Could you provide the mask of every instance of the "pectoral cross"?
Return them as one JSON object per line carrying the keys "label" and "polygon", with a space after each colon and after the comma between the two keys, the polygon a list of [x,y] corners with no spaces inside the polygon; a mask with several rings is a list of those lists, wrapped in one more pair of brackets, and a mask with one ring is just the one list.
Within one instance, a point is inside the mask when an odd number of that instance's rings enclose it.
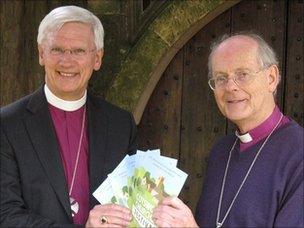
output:
{"label": "pectoral cross", "polygon": [[217,221],[216,228],[221,228],[222,227],[222,223],[218,222]]}

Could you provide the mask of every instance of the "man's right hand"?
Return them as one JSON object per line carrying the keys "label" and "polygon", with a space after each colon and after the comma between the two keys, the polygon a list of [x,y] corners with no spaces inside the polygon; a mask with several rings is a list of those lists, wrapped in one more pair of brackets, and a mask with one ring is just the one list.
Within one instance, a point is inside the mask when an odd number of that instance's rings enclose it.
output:
{"label": "man's right hand", "polygon": [[197,228],[199,227],[196,222],[192,213],[189,207],[180,200],[179,198],[175,197],[166,197],[168,198],[164,198],[162,202],[154,209],[153,215],[153,219],[157,227],[181,227],[185,228],[186,227]]}
{"label": "man's right hand", "polygon": [[88,220],[87,220],[86,224],[86,228],[93,227],[127,227],[130,223],[132,219],[132,215],[130,209],[127,208],[119,205],[113,204],[108,204],[104,205],[97,205],[90,211]]}

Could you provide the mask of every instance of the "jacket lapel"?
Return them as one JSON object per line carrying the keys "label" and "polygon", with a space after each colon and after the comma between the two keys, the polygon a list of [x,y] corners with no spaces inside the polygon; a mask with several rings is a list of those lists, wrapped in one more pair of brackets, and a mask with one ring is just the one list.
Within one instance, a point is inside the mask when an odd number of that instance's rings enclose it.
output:
{"label": "jacket lapel", "polygon": [[88,96],[88,122],[89,144],[89,161],[90,195],[90,208],[91,208],[98,203],[96,199],[92,196],[92,192],[94,192],[97,188],[104,180],[106,178],[107,170],[106,155],[107,157],[107,141],[108,123],[108,119],[105,111],[102,106],[102,103],[98,102],[98,105],[96,100],[90,96]]}
{"label": "jacket lapel", "polygon": [[69,218],[72,219],[71,216],[70,208],[67,185],[66,184],[65,177],[56,136],[51,117],[48,109],[48,105],[44,94],[43,87],[34,94],[27,107],[32,114],[24,120],[27,130],[32,142],[39,159],[50,182]]}

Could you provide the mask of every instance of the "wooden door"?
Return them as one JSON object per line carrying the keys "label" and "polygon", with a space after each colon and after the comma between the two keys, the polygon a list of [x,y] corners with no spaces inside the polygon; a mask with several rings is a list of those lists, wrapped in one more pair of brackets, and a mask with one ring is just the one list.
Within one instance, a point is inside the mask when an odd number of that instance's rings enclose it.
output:
{"label": "wooden door", "polygon": [[201,190],[208,160],[208,155],[212,145],[217,139],[233,129],[232,125],[219,113],[212,92],[207,85],[207,61],[210,43],[225,33],[232,33],[245,30],[250,31],[255,31],[262,35],[278,54],[282,76],[282,80],[278,90],[277,103],[284,112],[303,126],[304,122],[303,105],[303,30],[303,1],[274,1],[267,0],[252,1],[244,0],[217,17],[202,29],[190,40],[184,46],[176,55],[163,74],[146,107],[139,126],[140,149],[161,148],[162,154],[180,159],[178,167],[187,172],[189,176],[180,197],[194,210]]}

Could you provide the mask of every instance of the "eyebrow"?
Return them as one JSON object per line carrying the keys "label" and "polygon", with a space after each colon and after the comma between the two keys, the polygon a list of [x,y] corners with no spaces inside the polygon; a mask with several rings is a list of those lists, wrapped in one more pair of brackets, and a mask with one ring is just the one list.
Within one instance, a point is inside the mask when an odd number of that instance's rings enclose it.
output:
{"label": "eyebrow", "polygon": [[247,68],[243,67],[245,68],[238,68],[234,71],[238,71],[243,70],[251,71],[251,69]]}
{"label": "eyebrow", "polygon": [[[239,67],[241,68],[236,68],[238,69],[234,70],[234,72],[244,70],[250,71],[251,69],[244,67]],[[215,71],[214,74],[228,74],[226,72],[220,71]]]}
{"label": "eyebrow", "polygon": [[68,48],[66,48],[60,45],[55,44],[53,45],[49,45],[50,48],[58,48],[66,50],[67,49],[84,49],[88,48],[89,50],[89,47],[79,46],[75,46]]}

